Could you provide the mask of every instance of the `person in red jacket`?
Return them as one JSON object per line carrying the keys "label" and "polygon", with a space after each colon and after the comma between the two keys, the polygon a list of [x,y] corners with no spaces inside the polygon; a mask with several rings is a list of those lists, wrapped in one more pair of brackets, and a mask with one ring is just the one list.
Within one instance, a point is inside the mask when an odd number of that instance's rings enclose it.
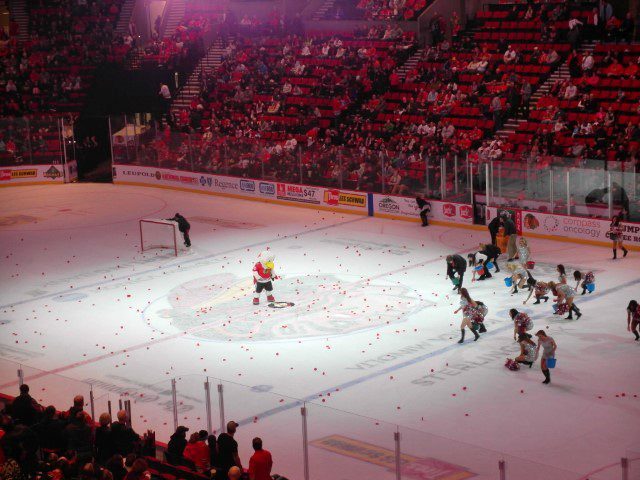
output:
{"label": "person in red jacket", "polygon": [[270,452],[262,448],[262,441],[260,437],[255,437],[252,442],[254,453],[250,459],[249,466],[249,476],[250,480],[271,480],[271,471],[273,464],[272,457]]}
{"label": "person in red jacket", "polygon": [[273,290],[272,279],[274,279],[274,260],[275,256],[267,250],[260,253],[258,259],[253,268],[254,283],[256,287],[253,302],[254,305],[258,305],[260,301],[260,297],[262,290],[267,290],[267,302],[274,302],[275,299],[272,293]]}
{"label": "person in red jacket", "polygon": [[195,467],[198,472],[204,472],[208,470],[210,454],[208,445],[203,441],[208,437],[207,432],[204,431],[200,432],[195,432],[190,436],[189,441],[183,452],[184,458],[194,463]]}

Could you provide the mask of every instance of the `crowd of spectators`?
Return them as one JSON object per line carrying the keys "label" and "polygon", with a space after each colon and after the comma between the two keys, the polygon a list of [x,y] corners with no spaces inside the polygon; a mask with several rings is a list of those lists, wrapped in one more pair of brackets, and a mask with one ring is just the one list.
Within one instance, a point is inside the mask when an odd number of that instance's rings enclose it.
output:
{"label": "crowd of spectators", "polygon": [[414,20],[431,4],[431,0],[337,0],[334,4],[323,16],[324,19],[342,20],[357,20],[361,19],[374,20],[402,20],[409,21]]}
{"label": "crowd of spectators", "polygon": [[30,113],[42,113],[68,111],[77,111],[82,105],[95,67],[106,61],[121,61],[129,48],[121,37],[115,34],[114,29],[123,0],[100,1],[94,0],[35,0],[29,3],[29,40],[20,44],[10,41],[0,52],[0,115],[18,116]]}
{"label": "crowd of spectators", "polygon": [[141,437],[132,427],[128,413],[124,410],[117,412],[117,420],[113,421],[109,413],[102,413],[96,423],[85,409],[85,399],[80,395],[74,397],[72,406],[67,411],[59,411],[53,406],[42,407],[30,394],[28,385],[23,384],[17,397],[8,403],[4,411],[0,412],[0,477],[4,480],[24,480],[28,478],[43,480],[166,480],[173,477],[163,475],[164,467],[172,465],[194,473],[187,477],[185,470],[181,470],[183,477],[195,479],[238,480],[246,474],[252,480],[270,480],[273,461],[270,452],[262,448],[262,440],[256,437],[252,440],[253,454],[249,459],[246,472],[238,452],[238,444],[234,437],[238,424],[232,421],[227,424],[227,431],[217,437],[204,430],[192,433],[187,441],[188,427],[179,426],[168,443],[165,454],[166,464],[156,460],[155,432],[148,431]]}

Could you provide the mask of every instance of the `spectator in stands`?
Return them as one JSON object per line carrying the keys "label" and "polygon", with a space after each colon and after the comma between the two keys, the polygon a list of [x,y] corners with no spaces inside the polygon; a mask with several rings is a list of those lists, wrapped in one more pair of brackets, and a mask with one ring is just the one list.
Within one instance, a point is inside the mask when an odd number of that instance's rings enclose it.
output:
{"label": "spectator in stands", "polygon": [[171,436],[165,454],[166,460],[173,465],[181,465],[184,458],[183,453],[187,445],[186,432],[190,429],[184,426],[178,426],[175,432]]}
{"label": "spectator in stands", "polygon": [[148,469],[148,465],[146,461],[142,458],[137,458],[133,463],[130,470],[123,479],[126,480],[151,480],[151,475]]}
{"label": "spectator in stands", "polygon": [[66,441],[66,448],[79,454],[87,454],[92,452],[92,434],[91,427],[86,422],[82,411],[77,411],[69,418],[69,422],[64,431],[64,437]]}
{"label": "spectator in stands", "polygon": [[95,432],[95,439],[94,443],[95,447],[95,453],[96,461],[103,466],[115,453],[115,446],[111,430],[111,425],[112,419],[110,413],[102,413],[99,418],[99,426]]}
{"label": "spectator in stands", "polygon": [[112,437],[115,448],[115,452],[121,455],[125,456],[135,451],[139,445],[140,439],[139,435],[133,430],[129,424],[128,413],[124,410],[122,410],[117,413],[117,421],[113,423],[111,427]]}
{"label": "spectator in stands", "polygon": [[249,476],[250,480],[270,480],[273,463],[272,457],[270,452],[263,449],[262,440],[258,436],[252,440],[252,446],[254,450],[254,453],[251,457],[249,463]]}
{"label": "spectator in stands", "polygon": [[218,454],[217,439],[215,435],[212,434],[208,436],[207,442],[209,451],[209,465],[213,467],[218,465]]}
{"label": "spectator in stands", "polygon": [[242,471],[239,467],[235,466],[232,466],[228,471],[227,475],[229,480],[241,480],[242,476]]}
{"label": "spectator in stands", "polygon": [[205,442],[208,436],[207,431],[201,431],[199,432],[195,432],[191,435],[188,443],[183,452],[184,458],[194,464],[196,471],[203,474],[209,467],[210,452],[208,447]]}
{"label": "spectator in stands", "polygon": [[42,407],[38,403],[29,393],[29,386],[23,383],[20,387],[20,393],[13,401],[10,406],[9,411],[12,417],[17,423],[21,423],[28,426],[33,425],[37,420],[42,411]]}
{"label": "spectator in stands", "polygon": [[114,455],[106,462],[105,467],[110,471],[113,476],[113,480],[123,480],[128,473],[124,466],[124,460],[122,456],[118,454]]}
{"label": "spectator in stands", "polygon": [[41,448],[44,453],[60,453],[66,446],[64,434],[65,422],[59,419],[57,411],[54,406],[49,406],[45,408],[42,420],[33,426],[33,430],[37,436]]}
{"label": "spectator in stands", "polygon": [[73,405],[65,414],[66,418],[70,420],[80,414],[86,424],[93,427],[93,421],[91,417],[84,409],[84,397],[81,395],[76,395],[73,400]]}
{"label": "spectator in stands", "polygon": [[242,470],[242,464],[238,454],[238,443],[234,438],[238,424],[234,421],[227,422],[227,432],[219,435],[217,443],[218,445],[218,465],[216,480],[227,480],[229,470],[234,466]]}

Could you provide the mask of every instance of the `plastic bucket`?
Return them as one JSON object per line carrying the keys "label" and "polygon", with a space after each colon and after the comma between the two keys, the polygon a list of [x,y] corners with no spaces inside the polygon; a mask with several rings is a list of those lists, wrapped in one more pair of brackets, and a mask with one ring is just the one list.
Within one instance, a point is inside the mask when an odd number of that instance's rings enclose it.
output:
{"label": "plastic bucket", "polygon": [[485,265],[487,269],[490,269],[494,267],[494,264],[491,262],[487,262],[486,265]]}
{"label": "plastic bucket", "polygon": [[534,269],[535,265],[535,262],[533,261],[528,261],[527,263],[526,261],[525,267],[528,269]]}
{"label": "plastic bucket", "polygon": [[510,277],[506,277],[504,280],[505,284],[507,287],[511,287],[513,284],[512,278]]}
{"label": "plastic bucket", "polygon": [[460,283],[460,279],[457,277],[453,277],[452,280],[452,282],[454,286],[458,286]]}
{"label": "plastic bucket", "polygon": [[593,293],[595,290],[595,284],[593,283],[591,283],[586,285],[586,288],[589,293]]}
{"label": "plastic bucket", "polygon": [[475,271],[479,272],[483,272],[482,271],[484,267],[483,265],[479,265],[475,267]]}
{"label": "plastic bucket", "polygon": [[552,369],[550,368],[555,368],[556,364],[556,359],[554,358],[547,358],[546,361],[547,368]]}

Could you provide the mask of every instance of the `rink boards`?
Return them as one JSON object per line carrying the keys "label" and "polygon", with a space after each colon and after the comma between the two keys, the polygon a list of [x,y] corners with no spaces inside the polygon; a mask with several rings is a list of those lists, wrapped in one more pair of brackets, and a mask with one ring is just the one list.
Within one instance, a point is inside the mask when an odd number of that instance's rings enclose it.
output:
{"label": "rink boards", "polygon": [[[148,186],[216,195],[324,210],[419,222],[419,209],[413,197],[378,194],[324,187],[183,171],[151,167],[124,165],[113,165],[113,182],[117,184]],[[516,225],[519,232],[534,237],[604,246],[610,246],[609,229],[609,220],[553,214],[522,210],[510,209],[515,215]],[[429,200],[429,220],[435,224],[477,229],[483,229],[487,227],[473,224],[473,204]],[[624,240],[631,249],[640,251],[640,224],[624,222]],[[493,218],[498,210],[494,207],[487,207],[487,218]]]}

